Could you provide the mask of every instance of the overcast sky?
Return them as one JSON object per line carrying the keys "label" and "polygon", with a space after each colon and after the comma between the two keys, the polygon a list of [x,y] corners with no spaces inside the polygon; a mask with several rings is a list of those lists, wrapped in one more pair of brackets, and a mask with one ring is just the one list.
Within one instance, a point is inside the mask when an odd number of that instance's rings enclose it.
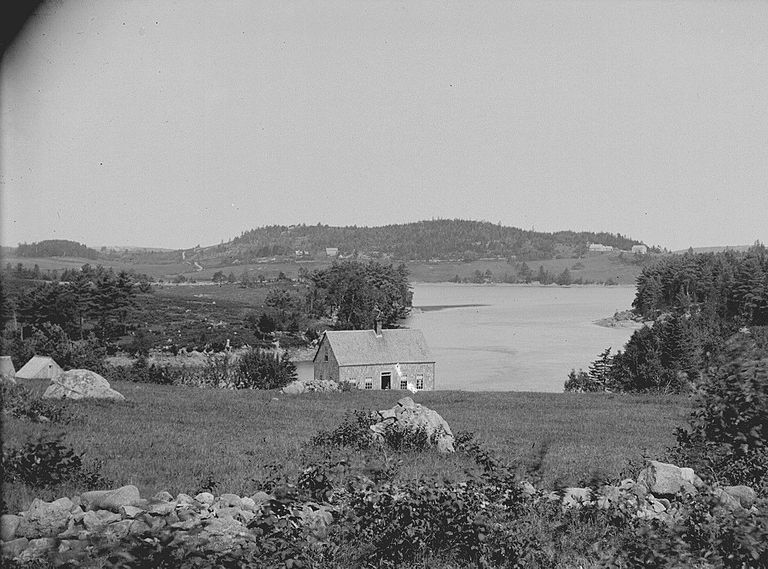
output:
{"label": "overcast sky", "polygon": [[667,248],[768,242],[768,2],[645,1],[546,2],[228,1],[66,1],[44,4],[3,58],[1,92],[2,245],[58,238],[98,245],[185,247],[214,244],[255,227],[272,224],[380,225],[436,218],[474,219],[545,231],[567,229],[617,232]]}

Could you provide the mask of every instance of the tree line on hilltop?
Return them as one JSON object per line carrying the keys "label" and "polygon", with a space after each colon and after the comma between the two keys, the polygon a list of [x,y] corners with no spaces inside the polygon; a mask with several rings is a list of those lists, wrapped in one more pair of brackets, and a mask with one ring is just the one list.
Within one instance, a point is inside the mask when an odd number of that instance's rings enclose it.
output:
{"label": "tree line on hilltop", "polygon": [[664,257],[644,268],[638,278],[633,310],[636,317],[650,323],[635,331],[623,350],[612,355],[609,350],[604,351],[587,372],[571,371],[565,390],[587,391],[686,392],[701,384],[705,375],[717,365],[730,339],[737,333],[747,337],[757,357],[768,357],[768,253],[763,245],[758,244],[745,252],[732,252],[675,255]]}
{"label": "tree line on hilltop", "polygon": [[268,226],[247,231],[227,244],[219,245],[223,249],[230,247],[242,252],[247,250],[255,256],[293,255],[295,251],[324,252],[326,248],[338,248],[340,254],[351,255],[355,253],[384,255],[401,260],[422,260],[437,259],[470,261],[485,257],[527,260],[543,260],[561,256],[568,257],[581,255],[587,252],[589,243],[599,243],[627,251],[640,242],[618,234],[565,231],[546,233],[478,221],[437,219],[403,224],[395,224],[378,227],[360,227],[356,226],[336,227],[325,225]]}
{"label": "tree line on hilltop", "polygon": [[42,240],[44,241],[29,243],[20,243],[16,250],[16,255],[20,257],[74,257],[90,259],[94,260],[99,258],[99,252],[90,248],[83,244],[68,240]]}

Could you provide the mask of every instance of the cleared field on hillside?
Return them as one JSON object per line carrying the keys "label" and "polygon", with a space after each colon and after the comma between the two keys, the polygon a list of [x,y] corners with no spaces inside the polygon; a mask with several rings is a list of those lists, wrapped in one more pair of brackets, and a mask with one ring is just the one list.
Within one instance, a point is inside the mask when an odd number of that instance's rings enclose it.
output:
{"label": "cleared field on hillside", "polygon": [[[14,266],[20,262],[30,269],[36,264],[43,270],[79,268],[86,263],[111,267],[116,271],[124,269],[146,274],[157,279],[170,280],[179,275],[198,281],[210,281],[215,273],[220,271],[227,275],[233,273],[238,281],[245,272],[254,281],[260,276],[268,280],[277,279],[281,272],[291,279],[297,278],[299,269],[303,267],[310,272],[329,266],[333,260],[328,259],[299,262],[285,259],[260,263],[225,265],[218,259],[211,263],[200,261],[201,270],[189,262],[175,262],[152,264],[66,258],[36,258],[4,257],[3,261]],[[582,278],[586,281],[605,282],[612,278],[617,284],[634,284],[643,266],[629,262],[634,256],[625,253],[625,261],[617,253],[595,254],[579,259],[555,259],[526,262],[535,275],[541,265],[555,278],[567,267],[574,279]],[[457,276],[461,279],[471,279],[477,270],[484,274],[488,269],[493,273],[495,281],[501,282],[506,272],[514,277],[517,273],[517,266],[502,260],[485,261],[480,260],[471,262],[451,261],[430,262],[418,261],[406,263],[412,282],[449,282]]]}
{"label": "cleared field on hillside", "polygon": [[[617,252],[590,256],[578,259],[555,259],[536,261],[525,261],[535,276],[541,266],[554,278],[567,268],[573,279],[581,278],[586,281],[605,282],[611,279],[618,284],[634,284],[642,269],[642,265],[632,264],[622,261]],[[494,281],[501,281],[506,273],[512,276],[517,276],[517,266],[503,260],[491,261],[480,260],[467,263],[455,261],[425,263],[421,262],[412,262],[407,264],[413,282],[445,282],[453,280],[457,275],[461,279],[471,279],[477,270],[484,274],[488,269],[493,273]],[[627,255],[627,259],[631,259],[632,255]]]}
{"label": "cleared field on hillside", "polygon": [[[136,484],[145,496],[161,490],[193,493],[212,481],[217,492],[253,493],[265,478],[282,477],[293,481],[304,466],[322,457],[323,451],[308,443],[319,430],[337,427],[346,412],[357,409],[384,409],[392,406],[404,393],[396,391],[285,396],[274,391],[231,391],[113,382],[113,386],[127,397],[126,403],[67,402],[79,417],[67,425],[33,423],[6,416],[2,445],[15,448],[41,432],[61,432],[64,442],[89,458],[104,461],[103,473],[117,485]],[[456,431],[470,431],[507,462],[519,466],[534,464],[542,456],[540,474],[546,486],[575,484],[595,474],[618,478],[629,459],[637,461],[644,455],[660,457],[667,446],[674,444],[673,429],[685,423],[689,410],[688,398],[599,395],[439,391],[415,394],[414,400],[438,411]],[[418,479],[434,476],[460,480],[473,466],[465,455],[442,456],[429,452],[380,457],[399,466],[399,478]],[[35,497],[15,483],[3,489],[10,511],[25,506]],[[41,391],[46,382],[34,384]]]}
{"label": "cleared field on hillside", "polygon": [[147,275],[157,279],[179,274],[190,270],[191,265],[180,262],[151,264],[152,263],[135,263],[114,261],[102,259],[93,259],[65,257],[35,258],[26,257],[3,256],[2,261],[6,266],[9,262],[14,268],[19,262],[28,269],[38,265],[43,272],[49,270],[80,269],[85,263],[94,266],[100,265],[106,268],[111,268],[116,271],[125,270]]}

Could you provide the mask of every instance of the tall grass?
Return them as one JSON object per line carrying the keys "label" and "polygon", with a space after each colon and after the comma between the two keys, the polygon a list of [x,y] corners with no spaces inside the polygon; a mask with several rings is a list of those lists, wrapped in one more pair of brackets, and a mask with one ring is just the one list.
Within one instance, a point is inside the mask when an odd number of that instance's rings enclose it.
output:
{"label": "tall grass", "polygon": [[[60,431],[64,443],[92,460],[103,461],[103,474],[116,485],[135,484],[145,496],[161,490],[190,493],[211,486],[217,492],[251,493],[259,489],[267,478],[291,477],[319,451],[308,443],[319,430],[330,430],[340,423],[347,411],[358,409],[382,409],[390,407],[405,394],[397,391],[379,392],[313,393],[300,396],[285,396],[276,391],[238,391],[116,382],[111,385],[126,396],[124,404],[93,401],[68,402],[79,417],[65,425],[36,423],[4,416],[3,446],[19,447],[42,431]],[[455,431],[470,431],[508,463],[534,469],[544,485],[575,484],[596,475],[618,477],[629,460],[637,461],[645,454],[658,458],[674,441],[674,428],[684,424],[690,410],[688,399],[639,396],[438,391],[415,394],[414,400],[438,411]],[[398,476],[414,480],[433,475],[455,477],[471,465],[466,457],[430,453],[405,455]],[[9,511],[24,509],[34,497],[12,484],[3,489]],[[35,388],[45,389],[41,381]]]}

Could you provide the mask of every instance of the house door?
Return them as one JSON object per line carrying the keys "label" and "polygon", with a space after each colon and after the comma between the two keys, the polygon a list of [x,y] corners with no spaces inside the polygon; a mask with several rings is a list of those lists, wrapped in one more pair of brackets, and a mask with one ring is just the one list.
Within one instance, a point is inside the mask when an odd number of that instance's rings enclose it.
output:
{"label": "house door", "polygon": [[383,390],[387,390],[391,389],[391,381],[392,373],[390,372],[382,372],[381,375],[381,389]]}

